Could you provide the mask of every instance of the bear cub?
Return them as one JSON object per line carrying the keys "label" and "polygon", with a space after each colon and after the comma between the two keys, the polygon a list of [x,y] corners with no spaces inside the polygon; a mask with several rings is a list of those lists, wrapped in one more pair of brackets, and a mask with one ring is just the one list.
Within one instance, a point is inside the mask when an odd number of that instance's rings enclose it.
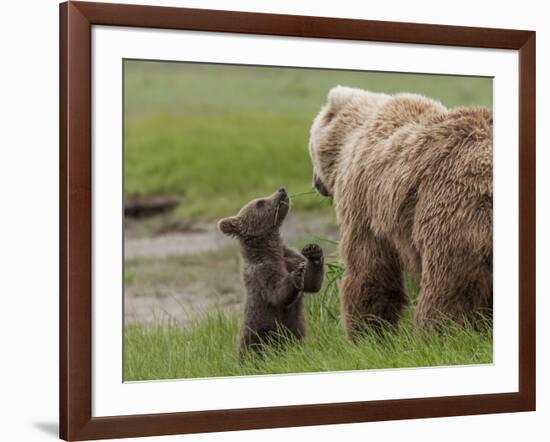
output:
{"label": "bear cub", "polygon": [[247,204],[234,216],[219,221],[218,228],[223,234],[234,237],[239,241],[242,258],[242,276],[246,291],[244,318],[239,340],[239,352],[241,357],[250,349],[260,354],[265,344],[281,344],[281,337],[301,339],[305,336],[306,328],[303,308],[303,292],[317,293],[321,288],[324,276],[324,258],[322,248],[316,244],[308,244],[300,252],[287,246],[281,237],[280,228],[290,208],[290,198],[285,189],[281,188],[270,196],[253,200]]}

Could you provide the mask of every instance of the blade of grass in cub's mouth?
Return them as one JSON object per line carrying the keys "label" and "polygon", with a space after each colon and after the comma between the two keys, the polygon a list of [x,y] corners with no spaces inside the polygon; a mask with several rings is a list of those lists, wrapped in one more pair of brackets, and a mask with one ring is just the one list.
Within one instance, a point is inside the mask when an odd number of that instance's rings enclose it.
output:
{"label": "blade of grass in cub's mouth", "polygon": [[280,205],[280,201],[277,205],[274,219],[274,224],[272,225],[276,226],[277,224],[278,214]]}
{"label": "blade of grass in cub's mouth", "polygon": [[277,223],[279,210],[281,204],[283,204],[289,206],[291,205],[286,201],[279,201],[277,205],[276,210],[274,221],[274,227]]}
{"label": "blade of grass in cub's mouth", "polygon": [[312,194],[316,193],[316,191],[314,190],[310,190],[312,191],[303,192],[291,195],[289,195],[290,198],[294,198],[300,196]]}

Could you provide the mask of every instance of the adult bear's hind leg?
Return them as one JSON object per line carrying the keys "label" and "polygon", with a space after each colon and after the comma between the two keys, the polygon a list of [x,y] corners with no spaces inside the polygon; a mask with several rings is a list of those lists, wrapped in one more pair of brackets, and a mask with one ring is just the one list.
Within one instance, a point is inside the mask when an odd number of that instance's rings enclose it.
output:
{"label": "adult bear's hind leg", "polygon": [[450,320],[461,324],[467,321],[476,326],[482,322],[492,317],[492,301],[493,297],[492,270],[480,259],[478,263],[473,257],[459,259],[458,255],[423,259],[423,271],[421,281],[420,298],[415,314],[415,318],[417,325],[424,328],[437,326],[440,321]]}
{"label": "adult bear's hind leg", "polygon": [[369,233],[367,240],[359,242],[355,238],[353,242],[347,240],[343,238],[341,242],[341,252],[346,268],[341,285],[341,311],[348,336],[353,339],[366,332],[373,331],[378,331],[385,325],[396,326],[408,302],[408,298],[404,290],[402,271],[398,255],[387,241],[381,240]]}

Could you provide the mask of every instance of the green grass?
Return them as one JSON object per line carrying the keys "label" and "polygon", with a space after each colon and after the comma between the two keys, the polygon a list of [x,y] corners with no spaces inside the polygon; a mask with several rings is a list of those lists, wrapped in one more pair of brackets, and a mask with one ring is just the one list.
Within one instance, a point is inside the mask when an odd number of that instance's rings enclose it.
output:
{"label": "green grass", "polygon": [[408,286],[413,302],[397,332],[388,331],[382,336],[367,336],[356,343],[351,343],[346,337],[339,319],[337,284],[343,270],[339,264],[333,263],[327,267],[327,280],[323,293],[306,297],[307,338],[301,343],[289,344],[284,352],[268,350],[262,360],[252,357],[240,364],[237,356],[236,345],[240,321],[240,316],[214,312],[185,329],[171,323],[148,327],[127,323],[125,331],[125,381],[247,375],[357,370],[371,369],[482,364],[492,363],[492,335],[490,326],[479,330],[468,324],[462,327],[449,323],[438,333],[418,330],[413,326],[412,312],[418,291],[408,282]]}
{"label": "green grass", "polygon": [[[211,220],[231,214],[252,198],[270,193],[283,184],[294,194],[311,189],[311,166],[307,146],[311,122],[324,102],[329,89],[338,84],[365,88],[386,93],[413,92],[435,97],[450,107],[462,105],[492,105],[492,79],[483,78],[293,69],[174,63],[125,61],[125,190],[127,194],[170,194],[182,196],[182,203],[176,214],[191,220]],[[322,199],[309,196],[296,201],[297,210],[329,210]]]}

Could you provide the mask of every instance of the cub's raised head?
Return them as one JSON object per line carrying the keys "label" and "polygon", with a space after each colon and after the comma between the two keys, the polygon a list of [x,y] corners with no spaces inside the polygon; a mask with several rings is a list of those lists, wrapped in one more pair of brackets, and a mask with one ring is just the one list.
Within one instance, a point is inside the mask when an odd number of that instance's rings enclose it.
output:
{"label": "cub's raised head", "polygon": [[289,210],[290,206],[290,197],[284,188],[281,188],[271,195],[266,197],[255,199],[247,204],[234,216],[222,219],[218,223],[218,229],[223,233],[229,236],[240,238],[261,237],[279,229]]}
{"label": "cub's raised head", "polygon": [[347,87],[337,86],[330,90],[325,104],[315,119],[311,128],[309,150],[313,165],[313,178],[315,187],[323,196],[332,196],[340,157],[345,143],[355,130],[369,120],[390,97],[384,94],[370,92],[366,90]]}

